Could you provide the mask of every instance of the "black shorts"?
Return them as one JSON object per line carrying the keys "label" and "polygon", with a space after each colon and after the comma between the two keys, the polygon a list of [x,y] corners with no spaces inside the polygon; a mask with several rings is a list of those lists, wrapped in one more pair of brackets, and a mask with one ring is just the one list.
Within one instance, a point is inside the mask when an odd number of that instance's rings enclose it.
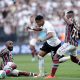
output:
{"label": "black shorts", "polygon": [[40,47],[40,50],[45,51],[47,53],[51,52],[52,50],[55,54],[56,52],[61,45],[61,43],[58,45],[54,47],[50,46],[47,42],[45,42],[42,47],[41,49]]}

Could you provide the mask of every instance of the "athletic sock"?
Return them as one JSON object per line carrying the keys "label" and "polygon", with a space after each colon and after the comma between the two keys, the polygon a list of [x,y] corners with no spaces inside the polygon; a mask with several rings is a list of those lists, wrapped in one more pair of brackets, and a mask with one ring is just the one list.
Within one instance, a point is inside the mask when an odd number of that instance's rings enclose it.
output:
{"label": "athletic sock", "polygon": [[58,55],[55,55],[53,59],[53,66],[51,72],[51,76],[55,76],[55,74],[59,65],[59,60]]}
{"label": "athletic sock", "polygon": [[44,58],[38,55],[39,59],[39,74],[40,76],[44,76]]}

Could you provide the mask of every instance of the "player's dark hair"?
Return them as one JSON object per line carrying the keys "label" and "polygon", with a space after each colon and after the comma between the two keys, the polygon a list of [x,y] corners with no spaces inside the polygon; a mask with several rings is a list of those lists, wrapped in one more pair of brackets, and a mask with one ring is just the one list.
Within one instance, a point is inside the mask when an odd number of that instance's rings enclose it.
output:
{"label": "player's dark hair", "polygon": [[42,15],[37,15],[35,18],[35,20],[40,20],[44,19]]}
{"label": "player's dark hair", "polygon": [[72,13],[74,14],[74,11],[71,10],[67,12],[67,14]]}

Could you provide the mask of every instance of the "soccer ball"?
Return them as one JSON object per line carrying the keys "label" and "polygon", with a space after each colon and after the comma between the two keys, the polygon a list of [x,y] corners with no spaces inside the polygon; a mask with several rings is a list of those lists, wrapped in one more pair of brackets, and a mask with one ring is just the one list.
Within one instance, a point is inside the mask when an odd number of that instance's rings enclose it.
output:
{"label": "soccer ball", "polygon": [[4,70],[0,70],[0,79],[4,79],[6,76],[6,72]]}

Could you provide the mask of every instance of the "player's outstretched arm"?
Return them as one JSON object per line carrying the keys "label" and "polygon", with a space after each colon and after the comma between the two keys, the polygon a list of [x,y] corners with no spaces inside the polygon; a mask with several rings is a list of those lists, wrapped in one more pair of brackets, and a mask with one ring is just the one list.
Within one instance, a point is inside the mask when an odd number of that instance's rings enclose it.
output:
{"label": "player's outstretched arm", "polygon": [[38,31],[42,31],[42,28],[34,28],[31,30]]}
{"label": "player's outstretched arm", "polygon": [[65,22],[69,25],[73,23],[72,18],[68,19],[65,15],[65,12],[62,11],[58,12],[60,11],[57,12],[60,17],[64,19]]}
{"label": "player's outstretched arm", "polygon": [[38,28],[40,27],[35,28],[27,27],[27,29],[26,27],[24,31],[42,31],[42,28]]}

